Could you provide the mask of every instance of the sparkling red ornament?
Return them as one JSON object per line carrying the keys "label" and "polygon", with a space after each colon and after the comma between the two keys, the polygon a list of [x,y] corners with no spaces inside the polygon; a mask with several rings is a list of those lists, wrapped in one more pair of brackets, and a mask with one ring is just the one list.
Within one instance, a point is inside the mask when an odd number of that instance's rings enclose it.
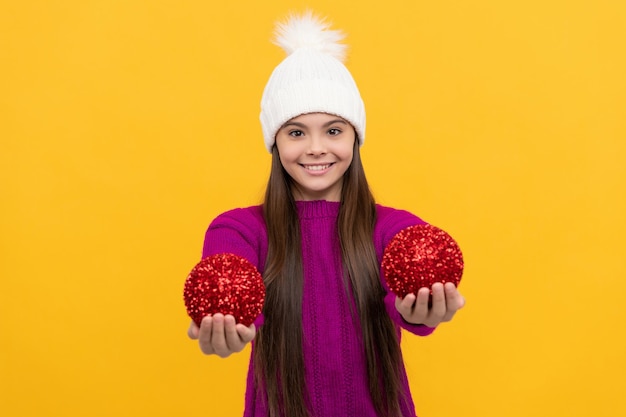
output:
{"label": "sparkling red ornament", "polygon": [[416,294],[419,289],[423,287],[431,288],[435,282],[447,283],[451,282],[458,286],[462,276],[464,265],[461,251],[456,241],[445,231],[429,224],[421,224],[406,228],[395,235],[386,247],[383,255],[382,266],[384,277],[391,291],[403,299],[409,293]]}
{"label": "sparkling red ornament", "polygon": [[244,258],[233,254],[226,253],[209,256],[203,259],[191,270],[184,284],[184,299],[187,312],[194,322],[199,326],[204,316],[220,313],[233,315],[237,323],[249,326],[261,313],[265,297],[265,288],[261,274],[254,265]]}

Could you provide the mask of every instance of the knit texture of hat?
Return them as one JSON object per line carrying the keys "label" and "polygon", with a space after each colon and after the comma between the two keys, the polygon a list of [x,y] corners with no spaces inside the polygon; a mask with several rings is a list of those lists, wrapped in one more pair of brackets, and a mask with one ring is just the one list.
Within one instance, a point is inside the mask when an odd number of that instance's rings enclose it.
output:
{"label": "knit texture of hat", "polygon": [[278,130],[289,120],[303,114],[320,112],[336,115],[348,121],[355,129],[361,146],[365,140],[365,113],[364,104],[352,75],[342,62],[345,55],[345,45],[338,43],[344,37],[341,32],[329,29],[329,25],[309,12],[299,16],[292,16],[284,23],[277,23],[274,43],[280,46],[288,55],[273,71],[266,86],[262,97],[260,118],[266,147],[271,153]]}

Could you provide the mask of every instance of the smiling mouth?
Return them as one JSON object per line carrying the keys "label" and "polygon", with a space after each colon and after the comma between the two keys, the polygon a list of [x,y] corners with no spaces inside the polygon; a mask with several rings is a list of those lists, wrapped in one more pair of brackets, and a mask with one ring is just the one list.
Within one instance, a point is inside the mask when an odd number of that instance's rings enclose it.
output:
{"label": "smiling mouth", "polygon": [[329,163],[327,164],[305,165],[302,164],[301,166],[310,171],[322,171],[328,169],[334,163]]}

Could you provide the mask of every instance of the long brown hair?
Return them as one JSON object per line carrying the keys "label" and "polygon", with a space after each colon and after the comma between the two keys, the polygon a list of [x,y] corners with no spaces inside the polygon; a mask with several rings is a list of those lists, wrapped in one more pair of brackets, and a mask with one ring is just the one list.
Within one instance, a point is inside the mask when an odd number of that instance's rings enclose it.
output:
{"label": "long brown hair", "polygon": [[[272,152],[272,167],[266,191],[263,209],[268,235],[268,250],[264,276],[267,293],[264,310],[265,323],[259,330],[255,343],[254,368],[257,387],[263,386],[267,391],[269,417],[309,417],[304,372],[304,360],[302,350],[302,311],[303,277],[300,228],[295,200],[291,191],[293,182],[282,166],[277,148],[275,145]],[[372,238],[376,217],[375,201],[367,183],[361,161],[357,139],[354,146],[353,159],[343,178],[338,224],[338,231],[348,292],[354,299],[362,331],[362,337],[367,363],[369,391],[378,414],[390,417],[400,416],[400,402],[405,399],[400,380],[401,354],[395,328],[385,309],[383,289],[379,279],[379,267]]]}

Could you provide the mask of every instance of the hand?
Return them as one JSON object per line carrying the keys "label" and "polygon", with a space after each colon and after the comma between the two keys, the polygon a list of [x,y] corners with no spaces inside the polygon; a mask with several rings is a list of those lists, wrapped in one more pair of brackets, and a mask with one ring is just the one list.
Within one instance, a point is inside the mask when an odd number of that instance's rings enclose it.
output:
{"label": "hand", "polygon": [[430,290],[425,287],[420,289],[417,294],[407,294],[404,299],[397,298],[395,304],[398,311],[407,322],[414,324],[421,324],[431,327],[435,327],[442,322],[446,322],[451,320],[455,313],[465,305],[465,299],[458,291],[453,283],[446,283],[445,286],[439,282],[432,285],[432,305],[429,309]]}
{"label": "hand", "polygon": [[232,315],[224,315],[219,313],[212,316],[203,317],[200,328],[192,321],[188,331],[188,335],[191,339],[198,340],[201,351],[207,355],[215,354],[223,358],[227,357],[233,353],[242,351],[247,344],[253,340],[256,334],[256,329],[254,323],[247,327],[242,324],[236,324],[235,319]]}

